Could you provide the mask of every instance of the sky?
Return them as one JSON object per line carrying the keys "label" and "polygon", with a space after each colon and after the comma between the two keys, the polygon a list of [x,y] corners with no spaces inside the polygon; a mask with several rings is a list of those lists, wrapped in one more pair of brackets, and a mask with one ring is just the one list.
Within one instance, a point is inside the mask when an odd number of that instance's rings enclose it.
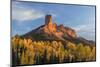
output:
{"label": "sky", "polygon": [[70,27],[76,30],[78,36],[80,36],[85,38],[89,40],[94,40],[95,42],[95,22],[96,24],[95,19],[95,6],[84,6],[80,5],[64,4],[55,4],[45,3],[29,2],[28,2],[12,1],[12,23],[11,21],[12,25],[12,33],[11,31],[12,36],[17,35],[15,34],[22,35],[42,25],[45,23],[45,15],[50,14],[52,15],[53,22],[57,23],[57,25],[63,24],[65,26]]}

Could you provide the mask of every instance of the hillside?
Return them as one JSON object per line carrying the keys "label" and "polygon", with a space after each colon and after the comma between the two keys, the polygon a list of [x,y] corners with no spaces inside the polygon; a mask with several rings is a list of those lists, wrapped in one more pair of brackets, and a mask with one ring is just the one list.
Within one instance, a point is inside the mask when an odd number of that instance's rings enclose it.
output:
{"label": "hillside", "polygon": [[13,37],[12,37],[11,41],[12,47],[12,65],[15,66],[32,65],[49,64],[65,63],[82,62],[95,61],[96,59],[96,51],[95,42],[93,41],[88,40],[82,37],[78,37],[77,32],[73,29],[69,27],[65,27],[63,24],[59,25],[58,25],[52,21],[52,16],[50,15],[46,15],[45,18],[45,24],[31,31],[26,33],[27,34],[21,35],[17,35]]}
{"label": "hillside", "polygon": [[92,46],[96,44],[95,43],[94,41],[90,41],[82,37],[78,37],[77,32],[73,29],[69,27],[65,27],[63,24],[59,25],[58,25],[52,21],[52,16],[50,15],[46,15],[45,18],[45,24],[40,26],[40,27],[37,28],[21,36],[23,38],[31,38],[33,40],[55,40],[66,41],[70,41],[76,43],[81,43],[79,42],[89,45],[93,44],[92,45]]}

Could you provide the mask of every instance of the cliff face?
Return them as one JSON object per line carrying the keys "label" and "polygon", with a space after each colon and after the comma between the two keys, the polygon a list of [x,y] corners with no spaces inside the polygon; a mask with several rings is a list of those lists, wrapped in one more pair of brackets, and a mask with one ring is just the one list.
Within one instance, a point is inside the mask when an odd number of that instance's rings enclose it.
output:
{"label": "cliff face", "polygon": [[42,35],[44,37],[45,35],[46,38],[44,39],[51,38],[52,39],[65,40],[64,37],[66,38],[70,37],[75,38],[77,37],[75,30],[71,28],[63,26],[63,24],[59,25],[59,26],[55,23],[52,21],[52,16],[50,15],[46,15],[45,18],[45,24],[29,32],[24,35],[23,36],[27,38],[29,37],[33,37],[33,39],[35,35],[35,39],[37,35],[40,36],[39,38],[41,38]]}
{"label": "cliff face", "polygon": [[68,27],[65,27],[62,25],[57,26],[57,24],[52,22],[52,16],[50,15],[46,15],[45,17],[45,21],[44,32],[49,33],[47,34],[53,33],[54,34],[55,32],[55,35],[61,36],[66,34],[67,35],[71,37],[76,37],[76,33],[75,30],[72,29]]}
{"label": "cliff face", "polygon": [[65,34],[67,34],[69,36],[73,37],[77,37],[76,32],[76,31],[68,27],[64,27],[63,25],[59,25],[58,28],[59,30]]}
{"label": "cliff face", "polygon": [[57,31],[57,27],[56,23],[53,23],[52,20],[52,16],[50,15],[46,15],[45,17],[45,21],[44,32],[48,33],[52,33]]}
{"label": "cliff face", "polygon": [[44,40],[42,41],[50,40],[50,41],[54,40],[58,40],[66,42],[66,41],[70,41],[74,43],[81,43],[91,45],[91,44],[95,44],[95,42],[87,40],[81,37],[82,38],[78,37],[77,38],[76,31],[75,30],[69,27],[65,27],[63,24],[59,25],[58,25],[52,21],[52,16],[50,15],[46,15],[45,18],[45,24],[40,26],[40,27],[37,28],[21,36],[23,38],[31,38],[33,40]]}

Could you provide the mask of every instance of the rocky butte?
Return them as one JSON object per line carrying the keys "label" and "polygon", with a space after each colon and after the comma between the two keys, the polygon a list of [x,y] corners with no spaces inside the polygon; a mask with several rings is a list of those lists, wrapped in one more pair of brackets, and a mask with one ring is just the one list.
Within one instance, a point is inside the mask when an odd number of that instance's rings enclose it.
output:
{"label": "rocky butte", "polygon": [[90,45],[94,43],[95,45],[95,42],[88,40],[84,39],[83,37],[79,37],[76,35],[76,31],[75,30],[71,28],[66,26],[66,28],[62,23],[61,25],[57,25],[56,23],[52,21],[52,15],[46,15],[45,18],[45,24],[40,26],[40,27],[37,28],[32,30],[32,31],[29,32],[21,36],[23,38],[31,38],[33,40],[57,40],[66,41],[70,41],[76,43],[80,43],[80,42],[85,44],[89,44]]}
{"label": "rocky butte", "polygon": [[[71,28],[63,26],[63,24],[60,25],[58,25],[52,21],[52,15],[47,15],[45,16],[45,24],[40,26],[41,26],[25,34],[25,35],[22,35],[27,38],[31,37],[32,39],[34,38],[37,39],[38,36],[40,36],[39,38],[41,39],[43,37],[43,38],[48,39],[49,38],[49,39],[59,39],[59,40],[65,40],[63,37],[72,37],[72,38],[76,38],[78,36],[76,35],[76,31],[73,29]],[[44,35],[45,37],[43,37]],[[38,35],[38,36],[37,35]],[[34,36],[35,36],[35,37]],[[37,37],[36,36],[37,36]],[[42,36],[42,37],[41,36]],[[33,37],[33,38],[32,38]]]}
{"label": "rocky butte", "polygon": [[45,31],[43,32],[50,34],[51,33],[56,35],[57,36],[61,36],[66,35],[72,37],[76,37],[77,36],[76,33],[74,29],[68,27],[64,27],[63,24],[62,24],[58,26],[57,25],[57,24],[52,21],[52,16],[50,15],[46,15],[45,18],[45,25],[43,30]]}

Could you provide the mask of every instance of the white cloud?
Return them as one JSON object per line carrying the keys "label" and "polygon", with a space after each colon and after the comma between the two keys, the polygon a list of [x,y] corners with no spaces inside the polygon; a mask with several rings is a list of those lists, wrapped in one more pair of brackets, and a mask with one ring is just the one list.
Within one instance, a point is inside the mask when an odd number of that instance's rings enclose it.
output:
{"label": "white cloud", "polygon": [[82,24],[84,25],[80,25],[76,27],[73,28],[78,32],[94,32],[95,30],[95,24]]}
{"label": "white cloud", "polygon": [[45,14],[41,11],[30,8],[26,7],[21,4],[17,2],[14,2],[12,5],[12,19],[15,20],[22,22],[23,21],[34,20],[44,17]]}
{"label": "white cloud", "polygon": [[[21,22],[25,21],[34,20],[41,18],[42,18],[47,14],[46,12],[42,10],[36,9],[36,7],[34,8],[31,7],[22,2],[19,2],[15,1],[13,2],[12,3],[12,20],[16,20],[17,22]],[[52,12],[49,12],[47,13],[53,15],[52,16],[52,17],[56,17],[57,15],[56,14]]]}
{"label": "white cloud", "polygon": [[12,15],[13,20],[21,21],[34,20],[35,20],[44,16],[45,15],[40,12],[33,10],[21,9],[15,9],[17,10],[13,10]]}
{"label": "white cloud", "polygon": [[77,26],[72,28],[75,29],[79,37],[80,36],[85,37],[87,39],[91,40],[95,40],[95,24],[84,24],[82,25]]}

